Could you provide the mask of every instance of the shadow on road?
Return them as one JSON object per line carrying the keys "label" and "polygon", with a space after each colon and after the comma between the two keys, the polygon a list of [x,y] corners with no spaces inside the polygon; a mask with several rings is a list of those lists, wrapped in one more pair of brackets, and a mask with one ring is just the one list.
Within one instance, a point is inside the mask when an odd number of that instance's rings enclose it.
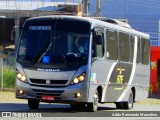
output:
{"label": "shadow on road", "polygon": [[160,95],[149,95],[148,99],[149,98],[151,98],[160,99]]}
{"label": "shadow on road", "polygon": [[[57,113],[61,112],[66,113],[84,112],[87,112],[87,109],[82,109],[78,108],[76,109],[72,109],[71,110],[70,105],[66,104],[40,104],[39,108],[36,110],[31,110],[29,109],[27,104],[25,103],[0,103],[0,112],[53,112]],[[100,106],[99,108],[98,106],[98,111],[111,110],[117,109],[113,107],[108,107]]]}

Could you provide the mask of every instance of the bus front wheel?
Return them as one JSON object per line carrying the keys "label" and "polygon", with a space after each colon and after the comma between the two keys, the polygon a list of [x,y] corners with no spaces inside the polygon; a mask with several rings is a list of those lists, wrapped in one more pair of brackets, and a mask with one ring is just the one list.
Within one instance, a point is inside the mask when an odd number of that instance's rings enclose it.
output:
{"label": "bus front wheel", "polygon": [[98,110],[98,102],[99,100],[98,91],[96,91],[93,98],[93,102],[87,104],[88,111],[90,112],[94,112]]}
{"label": "bus front wheel", "polygon": [[29,99],[28,102],[28,107],[31,109],[38,109],[39,105],[40,100],[39,102],[39,100],[35,100]]}
{"label": "bus front wheel", "polygon": [[83,103],[76,103],[74,104],[70,104],[71,109],[80,110],[81,110],[85,109],[85,105],[87,104]]}

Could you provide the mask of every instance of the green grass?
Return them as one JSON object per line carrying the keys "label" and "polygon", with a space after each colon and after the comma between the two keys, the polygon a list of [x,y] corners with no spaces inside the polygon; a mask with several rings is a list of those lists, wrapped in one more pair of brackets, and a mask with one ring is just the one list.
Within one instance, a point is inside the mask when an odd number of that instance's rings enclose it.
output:
{"label": "green grass", "polygon": [[138,104],[153,105],[160,105],[160,99],[156,98],[147,98],[146,99],[136,102]]}
{"label": "green grass", "polygon": [[11,67],[4,67],[3,72],[3,88],[14,88],[15,86],[15,69]]}
{"label": "green grass", "polygon": [[0,90],[0,103],[14,103],[27,102],[26,100],[22,99],[16,99],[15,94],[15,92],[1,92]]}

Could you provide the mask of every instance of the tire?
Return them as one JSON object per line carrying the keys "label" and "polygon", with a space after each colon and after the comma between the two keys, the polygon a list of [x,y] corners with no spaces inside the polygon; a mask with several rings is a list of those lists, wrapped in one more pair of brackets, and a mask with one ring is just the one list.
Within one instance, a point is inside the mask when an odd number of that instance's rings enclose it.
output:
{"label": "tire", "polygon": [[30,100],[29,98],[28,103],[28,107],[31,109],[38,109],[40,101],[38,100]]}
{"label": "tire", "polygon": [[115,105],[116,103],[116,108],[119,109],[123,109],[123,107],[122,102],[116,102]]}
{"label": "tire", "polygon": [[87,104],[83,103],[79,103],[75,104],[70,104],[71,109],[76,110],[85,110],[85,105]]}
{"label": "tire", "polygon": [[93,102],[87,104],[88,111],[91,112],[96,112],[98,109],[98,103],[99,99],[98,92],[96,89],[96,91],[93,98]]}
{"label": "tire", "polygon": [[133,101],[134,103],[133,97],[133,93],[131,89],[130,92],[129,97],[127,102],[123,102],[122,104],[124,109],[132,109],[133,107]]}

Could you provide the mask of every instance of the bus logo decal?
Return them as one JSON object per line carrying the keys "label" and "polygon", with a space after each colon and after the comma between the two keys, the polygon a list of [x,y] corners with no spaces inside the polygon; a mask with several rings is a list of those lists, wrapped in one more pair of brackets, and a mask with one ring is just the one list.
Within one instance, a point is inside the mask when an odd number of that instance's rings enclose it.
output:
{"label": "bus logo decal", "polygon": [[119,69],[118,67],[116,71],[119,71],[119,74],[117,76],[117,82],[115,83],[119,84],[123,84],[123,81],[124,75],[121,73],[126,70],[121,68],[123,67],[120,67]]}
{"label": "bus logo decal", "polygon": [[116,71],[119,71],[120,76],[124,70],[125,72],[125,69],[122,69],[122,67],[119,68],[118,67]]}
{"label": "bus logo decal", "polygon": [[52,82],[50,80],[46,80],[46,84],[50,84]]}

